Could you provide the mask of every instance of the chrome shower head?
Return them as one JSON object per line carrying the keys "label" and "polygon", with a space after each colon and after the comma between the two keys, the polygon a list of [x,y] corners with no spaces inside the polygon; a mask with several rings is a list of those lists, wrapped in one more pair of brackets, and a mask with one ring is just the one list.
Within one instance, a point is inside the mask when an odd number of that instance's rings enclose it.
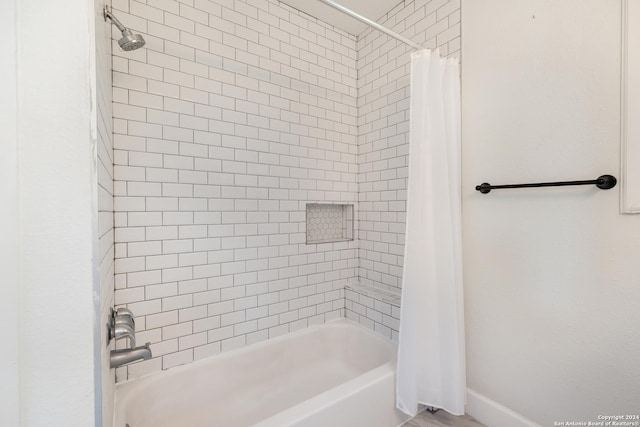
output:
{"label": "chrome shower head", "polygon": [[125,51],[131,51],[139,48],[145,45],[145,41],[142,35],[132,33],[132,31],[123,26],[120,22],[111,12],[106,5],[103,10],[103,15],[105,20],[110,19],[116,27],[120,30],[122,34],[122,38],[118,42],[121,48]]}
{"label": "chrome shower head", "polygon": [[122,33],[123,36],[118,42],[121,48],[125,51],[129,51],[137,49],[145,45],[145,41],[141,34],[133,34],[130,30],[126,29]]}

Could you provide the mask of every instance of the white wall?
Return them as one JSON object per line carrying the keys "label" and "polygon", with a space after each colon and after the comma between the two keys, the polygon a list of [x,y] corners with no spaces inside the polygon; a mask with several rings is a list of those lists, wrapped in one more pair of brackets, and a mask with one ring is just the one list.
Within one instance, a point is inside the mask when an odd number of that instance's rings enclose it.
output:
{"label": "white wall", "polygon": [[357,174],[355,37],[273,0],[175,2],[171,1],[141,3],[135,0],[113,1],[114,9],[124,24],[144,34],[148,45],[134,52],[122,52],[114,42],[114,169],[116,305],[126,305],[136,314],[137,340],[152,343],[153,359],[116,370],[118,380],[169,368],[344,315],[344,285],[357,274],[356,241],[305,245],[305,203],[310,202],[356,202]]}
{"label": "white wall", "polygon": [[486,181],[494,184],[559,180],[591,179],[606,173],[619,176],[620,136],[620,0],[539,0],[523,2],[504,0],[467,0],[462,4],[463,207],[468,386],[485,397],[545,426],[557,421],[595,421],[599,414],[636,414],[640,408],[639,323],[640,217],[619,215],[619,186],[607,192],[589,187],[495,191],[486,196],[474,191],[474,186]]}
{"label": "white wall", "polygon": [[99,424],[99,375],[99,359],[94,358],[94,328],[98,327],[94,304],[97,299],[97,264],[95,248],[97,233],[95,89],[91,71],[95,66],[92,56],[94,10],[93,4],[83,0],[60,2],[44,2],[36,0],[23,0],[17,4],[18,80],[17,90],[18,106],[19,191],[20,237],[19,259],[20,279],[19,324],[20,426],[45,426],[58,425],[84,427]]}
{"label": "white wall", "polygon": [[0,198],[3,202],[0,211],[0,269],[2,275],[2,285],[0,285],[0,324],[5,326],[0,329],[0,379],[0,424],[10,426],[18,425],[19,414],[18,397],[19,387],[18,366],[19,304],[18,233],[19,221],[18,217],[17,126],[16,63],[16,0],[3,2],[3,11],[0,15],[0,37],[3,41],[0,45],[0,95],[0,141],[2,141],[2,152],[0,156]]}

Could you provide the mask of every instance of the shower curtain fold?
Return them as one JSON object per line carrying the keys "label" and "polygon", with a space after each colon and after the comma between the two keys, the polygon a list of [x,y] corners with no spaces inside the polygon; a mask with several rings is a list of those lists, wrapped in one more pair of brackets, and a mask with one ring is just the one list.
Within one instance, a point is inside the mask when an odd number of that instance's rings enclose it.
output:
{"label": "shower curtain fold", "polygon": [[462,274],[461,223],[460,106],[459,65],[456,59],[441,59],[437,51],[422,50],[412,54],[411,70],[410,142],[407,214],[397,374],[397,407],[408,415],[416,415],[420,404],[443,409],[455,415],[464,415],[466,389]]}

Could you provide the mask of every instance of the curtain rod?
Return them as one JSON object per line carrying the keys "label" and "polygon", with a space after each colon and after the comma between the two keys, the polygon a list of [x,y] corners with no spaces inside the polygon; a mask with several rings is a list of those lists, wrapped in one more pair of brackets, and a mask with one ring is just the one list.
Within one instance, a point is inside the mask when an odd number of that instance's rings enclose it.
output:
{"label": "curtain rod", "polygon": [[397,39],[414,48],[420,50],[425,48],[421,45],[373,21],[331,0],[319,0],[324,3],[334,8],[339,10],[348,15],[386,34]]}

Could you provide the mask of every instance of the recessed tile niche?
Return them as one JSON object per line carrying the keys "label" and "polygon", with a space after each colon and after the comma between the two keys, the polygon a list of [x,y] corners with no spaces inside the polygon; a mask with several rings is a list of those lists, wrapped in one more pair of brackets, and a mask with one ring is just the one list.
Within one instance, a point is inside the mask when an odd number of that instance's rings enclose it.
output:
{"label": "recessed tile niche", "polygon": [[353,240],[353,231],[354,227],[353,214],[353,204],[306,204],[306,243],[309,244],[346,241]]}

